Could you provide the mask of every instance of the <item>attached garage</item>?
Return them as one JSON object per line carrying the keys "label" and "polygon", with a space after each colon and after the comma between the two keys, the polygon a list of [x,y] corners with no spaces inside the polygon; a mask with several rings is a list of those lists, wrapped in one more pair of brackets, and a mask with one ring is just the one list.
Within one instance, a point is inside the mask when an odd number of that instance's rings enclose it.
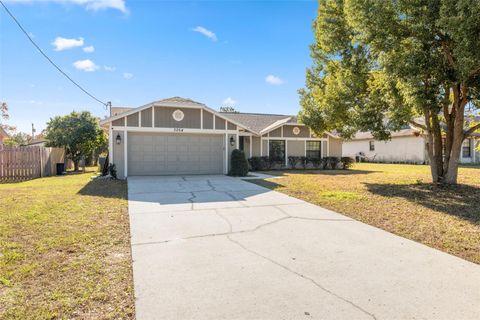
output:
{"label": "attached garage", "polygon": [[127,152],[128,158],[128,171],[129,175],[171,175],[194,174],[222,174],[225,156],[224,145],[225,147],[224,135],[216,134],[185,134],[141,132],[128,132]]}

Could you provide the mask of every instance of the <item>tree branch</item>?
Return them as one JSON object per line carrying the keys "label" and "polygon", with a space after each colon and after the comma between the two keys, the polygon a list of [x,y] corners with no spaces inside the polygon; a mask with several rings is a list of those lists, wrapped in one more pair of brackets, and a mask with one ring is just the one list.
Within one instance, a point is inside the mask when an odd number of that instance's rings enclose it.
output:
{"label": "tree branch", "polygon": [[475,132],[475,131],[480,129],[480,123],[472,127],[465,131],[465,136],[468,136]]}
{"label": "tree branch", "polygon": [[420,128],[424,130],[428,130],[426,126],[419,123],[413,120],[410,120],[409,123],[416,127]]}

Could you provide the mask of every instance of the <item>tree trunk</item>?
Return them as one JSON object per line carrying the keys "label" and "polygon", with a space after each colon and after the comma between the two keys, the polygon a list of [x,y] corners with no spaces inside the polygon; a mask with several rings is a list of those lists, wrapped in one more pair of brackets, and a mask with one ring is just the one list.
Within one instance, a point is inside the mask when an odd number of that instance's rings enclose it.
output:
{"label": "tree trunk", "polygon": [[74,166],[74,170],[75,172],[78,171],[79,167],[79,160],[73,160]]}

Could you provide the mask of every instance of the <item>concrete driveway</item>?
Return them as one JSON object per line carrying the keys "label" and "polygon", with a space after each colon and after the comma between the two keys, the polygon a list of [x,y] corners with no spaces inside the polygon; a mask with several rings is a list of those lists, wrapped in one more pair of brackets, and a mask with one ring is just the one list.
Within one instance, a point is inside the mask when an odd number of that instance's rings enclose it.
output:
{"label": "concrete driveway", "polygon": [[480,266],[353,220],[349,218],[305,202],[238,179],[222,176],[188,176],[184,177],[128,177],[128,187],[136,313],[137,319],[480,319]]}

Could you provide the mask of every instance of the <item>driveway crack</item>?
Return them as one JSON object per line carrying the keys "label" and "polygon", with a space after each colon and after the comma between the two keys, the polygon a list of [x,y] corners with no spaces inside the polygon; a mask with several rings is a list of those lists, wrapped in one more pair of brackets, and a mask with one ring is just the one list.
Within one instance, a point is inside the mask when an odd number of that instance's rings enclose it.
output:
{"label": "driveway crack", "polygon": [[[375,315],[367,311],[358,305],[351,301],[345,298],[326,288],[318,282],[312,278],[294,270],[293,270],[286,266],[276,261],[253,250],[247,247],[241,243],[237,240],[232,239],[230,236],[232,234],[227,234],[226,236],[228,240],[235,244],[244,250],[254,255],[270,262],[280,267],[288,272],[293,274],[306,280],[310,282],[320,289],[337,298],[349,304],[358,310],[376,320],[377,319]],[[287,217],[284,219],[288,219]]]}

